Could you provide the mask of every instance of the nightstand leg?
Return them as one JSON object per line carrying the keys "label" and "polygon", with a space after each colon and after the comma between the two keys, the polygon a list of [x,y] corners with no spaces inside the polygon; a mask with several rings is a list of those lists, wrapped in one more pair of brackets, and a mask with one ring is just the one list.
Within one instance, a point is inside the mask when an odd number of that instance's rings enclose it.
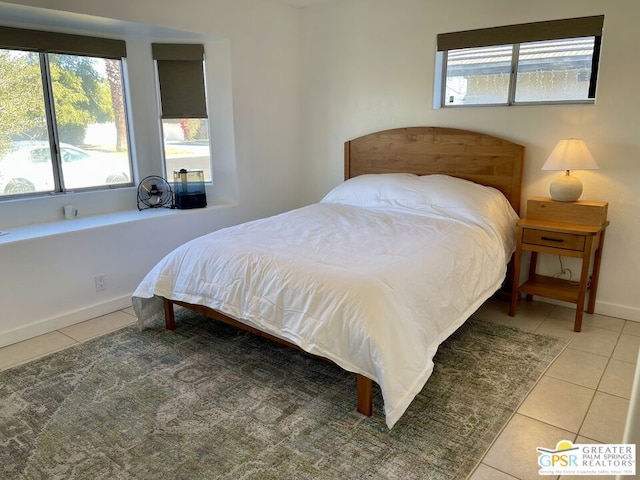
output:
{"label": "nightstand leg", "polygon": [[[532,251],[531,252],[530,262],[529,269],[529,280],[532,281],[534,280],[536,274],[537,266],[538,252]],[[529,294],[526,295],[526,300],[528,301],[532,301],[533,299],[533,295]]]}
{"label": "nightstand leg", "polygon": [[576,312],[574,324],[574,331],[576,332],[580,332],[581,330],[583,314],[583,307],[582,309],[578,303],[576,310]]}
{"label": "nightstand leg", "polygon": [[511,297],[511,302],[509,312],[509,316],[515,316],[517,308],[517,303],[520,295],[519,292],[520,272],[521,266],[521,249],[519,245],[514,253],[513,262],[512,284]]}
{"label": "nightstand leg", "polygon": [[585,250],[586,254],[583,258],[578,294],[574,327],[574,331],[579,332],[581,331],[582,320],[584,308],[587,286],[588,286],[590,262],[593,245],[593,237],[589,236],[586,241]]}
{"label": "nightstand leg", "polygon": [[590,288],[589,299],[587,309],[587,313],[594,313],[595,309],[595,304],[598,285],[600,267],[604,240],[605,231],[600,232],[600,238],[595,252],[592,276]]}

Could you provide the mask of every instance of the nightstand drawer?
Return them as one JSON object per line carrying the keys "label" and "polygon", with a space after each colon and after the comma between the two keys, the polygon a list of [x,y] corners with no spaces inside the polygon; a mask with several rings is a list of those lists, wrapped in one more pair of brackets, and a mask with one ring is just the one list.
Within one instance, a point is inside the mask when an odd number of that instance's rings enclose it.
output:
{"label": "nightstand drawer", "polygon": [[522,242],[525,244],[529,244],[578,251],[583,251],[585,247],[585,235],[580,235],[546,231],[534,229],[524,228]]}

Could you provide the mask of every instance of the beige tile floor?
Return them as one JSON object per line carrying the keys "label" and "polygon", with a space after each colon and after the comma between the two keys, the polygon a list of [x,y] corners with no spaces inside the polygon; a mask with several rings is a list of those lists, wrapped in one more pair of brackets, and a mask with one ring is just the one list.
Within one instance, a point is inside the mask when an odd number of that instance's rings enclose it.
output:
{"label": "beige tile floor", "polygon": [[[537,302],[521,301],[516,317],[508,317],[508,302],[492,299],[485,303],[473,316],[479,319],[492,321],[565,338],[571,341],[529,394],[483,458],[470,480],[517,480],[539,479],[536,447],[554,448],[558,441],[565,439],[577,443],[622,443],[624,429],[640,342],[640,323],[596,314],[584,314],[582,333],[573,332],[574,309]],[[579,480],[579,475],[559,478]],[[599,479],[614,479],[614,477],[598,476]]]}
{"label": "beige tile floor", "polygon": [[[573,310],[540,302],[521,302],[516,317],[508,317],[508,302],[492,298],[474,314],[476,318],[567,338],[571,342],[532,390],[483,458],[469,480],[515,480],[539,479],[536,446],[553,448],[559,440],[567,439],[577,443],[621,443],[640,341],[640,324],[602,315],[585,315],[582,333],[573,332]],[[128,308],[0,349],[0,371],[13,367],[90,339],[122,328],[135,322],[133,310]],[[580,480],[576,476],[566,478]]]}
{"label": "beige tile floor", "polygon": [[15,344],[0,348],[0,371],[22,364],[88,340],[104,334],[112,332],[134,323],[136,319],[133,309],[130,307],[125,309],[102,316],[24,341]]}

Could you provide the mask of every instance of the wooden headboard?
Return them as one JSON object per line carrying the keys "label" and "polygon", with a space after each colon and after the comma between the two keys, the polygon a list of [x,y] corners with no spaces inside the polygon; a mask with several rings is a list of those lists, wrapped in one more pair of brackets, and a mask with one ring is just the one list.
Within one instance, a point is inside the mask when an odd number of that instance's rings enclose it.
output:
{"label": "wooden headboard", "polygon": [[409,127],[387,130],[373,133],[345,142],[345,179],[368,173],[381,173],[404,172],[421,175],[432,174],[444,174],[470,180],[477,183],[494,187],[501,191],[508,199],[516,212],[520,213],[521,191],[525,147],[506,140],[476,132],[450,128],[430,127]]}

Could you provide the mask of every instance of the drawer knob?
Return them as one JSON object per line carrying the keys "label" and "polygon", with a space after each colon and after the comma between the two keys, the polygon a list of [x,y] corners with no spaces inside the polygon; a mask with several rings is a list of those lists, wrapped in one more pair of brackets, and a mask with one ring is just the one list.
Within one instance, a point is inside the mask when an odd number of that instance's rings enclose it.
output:
{"label": "drawer knob", "polygon": [[545,241],[547,241],[561,243],[565,240],[564,239],[547,237],[543,236],[540,238]]}

